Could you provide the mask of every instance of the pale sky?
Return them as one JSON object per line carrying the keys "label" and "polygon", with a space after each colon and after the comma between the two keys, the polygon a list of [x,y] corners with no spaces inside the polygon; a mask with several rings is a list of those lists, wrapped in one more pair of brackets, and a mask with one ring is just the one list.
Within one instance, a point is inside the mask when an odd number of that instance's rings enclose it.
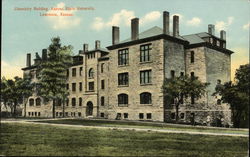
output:
{"label": "pale sky", "polygon": [[[111,26],[116,25],[120,27],[120,40],[130,37],[130,19],[134,17],[140,18],[140,32],[148,29],[154,26],[162,27],[162,11],[169,11],[171,16],[175,14],[180,15],[180,35],[185,35],[202,32],[207,32],[207,24],[214,24],[216,27],[216,37],[221,29],[226,30],[227,40],[227,48],[235,52],[231,57],[232,63],[232,77],[235,70],[239,65],[249,63],[249,46],[250,2],[247,0],[157,0],[67,0],[2,0],[2,42],[1,75],[11,79],[15,76],[22,76],[22,72],[21,68],[25,66],[26,62],[26,54],[31,53],[33,59],[36,51],[41,54],[42,49],[49,47],[51,37],[60,36],[64,45],[72,45],[74,48],[74,53],[77,54],[82,48],[83,43],[89,43],[89,49],[93,49],[95,40],[100,40],[102,48],[111,45]],[[79,7],[84,8],[91,8],[91,10],[50,11],[42,10],[34,10],[34,7],[39,8],[66,7],[75,8]],[[41,14],[50,13],[60,13],[58,12],[74,14],[70,17],[57,16],[59,17],[41,16]],[[32,10],[15,10],[15,8],[32,8]]]}

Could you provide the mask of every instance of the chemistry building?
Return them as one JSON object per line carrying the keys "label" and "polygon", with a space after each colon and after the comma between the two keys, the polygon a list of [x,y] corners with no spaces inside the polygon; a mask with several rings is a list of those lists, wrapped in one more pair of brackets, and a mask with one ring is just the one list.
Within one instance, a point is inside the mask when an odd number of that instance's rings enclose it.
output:
{"label": "chemistry building", "polygon": [[[67,87],[69,94],[65,107],[60,103],[57,104],[55,109],[56,117],[62,117],[64,112],[65,117],[116,119],[139,120],[161,121],[168,122],[175,121],[175,106],[163,96],[162,87],[165,78],[175,77],[187,74],[190,76],[197,76],[201,81],[210,83],[205,96],[198,100],[193,97],[187,99],[180,105],[179,114],[179,121],[186,123],[190,122],[190,117],[195,117],[195,121],[201,123],[205,123],[209,117],[212,121],[219,117],[223,117],[225,122],[231,123],[231,112],[228,104],[222,103],[219,96],[212,96],[218,82],[224,83],[230,81],[231,61],[231,54],[234,53],[226,48],[226,32],[221,29],[220,37],[215,37],[215,29],[214,25],[208,25],[208,32],[204,32],[187,35],[179,35],[179,16],[173,16],[173,27],[170,32],[170,17],[169,12],[163,11],[163,24],[162,28],[156,26],[143,32],[139,32],[139,19],[135,18],[131,20],[131,35],[128,39],[120,41],[119,34],[119,27],[115,26],[112,27],[112,44],[102,49],[100,41],[96,40],[94,49],[89,49],[87,44],[83,44],[83,49],[75,56],[73,56],[73,64],[67,71],[68,78]],[[28,117],[52,117],[52,102],[46,103],[35,93],[29,98],[27,106],[24,111]],[[26,67],[22,69],[25,75],[31,75],[33,83],[37,81],[37,67],[41,62],[47,58],[47,49],[43,49],[41,58],[37,52],[33,65],[31,62],[31,53],[27,54],[27,63]]]}

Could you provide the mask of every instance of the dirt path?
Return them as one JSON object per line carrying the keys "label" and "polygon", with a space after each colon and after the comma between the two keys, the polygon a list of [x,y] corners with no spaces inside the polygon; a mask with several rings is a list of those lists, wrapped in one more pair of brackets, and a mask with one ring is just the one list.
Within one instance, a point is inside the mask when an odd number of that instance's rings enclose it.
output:
{"label": "dirt path", "polygon": [[92,129],[90,128],[101,129],[118,130],[129,130],[136,131],[153,132],[170,133],[179,133],[184,134],[201,135],[206,135],[223,136],[232,136],[243,137],[247,137],[250,136],[245,134],[231,133],[219,133],[205,132],[191,131],[187,131],[179,130],[181,131],[176,130],[164,129],[154,129],[140,128],[132,127],[134,128],[119,127],[101,126],[89,126],[79,125],[59,124],[45,123],[41,123],[33,121],[27,120],[17,120],[19,121],[13,120],[2,120],[1,123],[14,123],[29,124],[33,124],[46,125],[62,127],[68,127],[87,128]]}

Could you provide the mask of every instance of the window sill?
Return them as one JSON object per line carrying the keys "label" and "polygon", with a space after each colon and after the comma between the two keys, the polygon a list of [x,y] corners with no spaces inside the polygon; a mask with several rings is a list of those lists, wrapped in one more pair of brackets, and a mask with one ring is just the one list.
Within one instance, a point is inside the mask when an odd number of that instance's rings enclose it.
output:
{"label": "window sill", "polygon": [[144,62],[139,62],[139,64],[144,64],[153,63],[153,61],[142,61]]}
{"label": "window sill", "polygon": [[154,105],[152,103],[150,104],[139,104],[141,105],[150,106]]}
{"label": "window sill", "polygon": [[129,87],[129,85],[118,85],[118,87]]}
{"label": "window sill", "polygon": [[128,104],[118,104],[118,107],[128,107]]}
{"label": "window sill", "polygon": [[118,65],[118,67],[125,67],[130,65],[128,64],[124,65]]}
{"label": "window sill", "polygon": [[88,92],[95,92],[95,90],[87,90],[89,91],[85,91]]}
{"label": "window sill", "polygon": [[151,83],[145,83],[143,84],[139,84],[142,86],[154,85]]}

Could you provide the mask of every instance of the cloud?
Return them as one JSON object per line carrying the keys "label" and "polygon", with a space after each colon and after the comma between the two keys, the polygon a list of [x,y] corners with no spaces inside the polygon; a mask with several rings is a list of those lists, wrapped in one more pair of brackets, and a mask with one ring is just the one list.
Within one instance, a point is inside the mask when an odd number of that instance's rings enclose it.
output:
{"label": "cloud", "polygon": [[233,23],[234,17],[228,17],[227,22],[223,21],[216,21],[215,28],[217,32],[220,32],[220,30],[227,30],[228,27]]}
{"label": "cloud", "polygon": [[1,65],[1,75],[8,79],[12,79],[16,76],[22,77],[23,71],[22,73],[21,67],[22,69],[22,64],[20,65],[16,63],[11,63],[13,62],[9,63],[7,62],[2,60],[1,63],[2,67]]}
{"label": "cloud", "polygon": [[249,50],[247,48],[239,47],[235,47],[237,48],[232,48],[232,50],[236,53],[232,54],[231,65],[231,79],[233,80],[235,73],[236,69],[238,69],[240,65],[243,65],[249,63]]}
{"label": "cloud", "polygon": [[141,24],[144,25],[142,24],[150,23],[150,22],[158,20],[160,18],[161,14],[159,11],[153,11],[149,13],[148,13],[140,20],[140,24]]}
{"label": "cloud", "polygon": [[245,30],[249,30],[250,26],[250,22],[246,24],[241,27]]}
{"label": "cloud", "polygon": [[[51,23],[53,29],[57,30],[68,29],[79,25],[81,21],[81,19],[75,15],[76,10],[50,10],[45,14],[56,14],[60,15],[61,13],[66,14],[73,14],[73,16],[46,16],[47,20]],[[65,8],[65,3],[61,2],[62,3],[58,3],[56,7],[55,5],[55,8]]]}
{"label": "cloud", "polygon": [[199,26],[202,20],[201,19],[197,17],[193,17],[192,19],[187,21],[187,25],[193,26],[197,26],[195,27]]}
{"label": "cloud", "polygon": [[[130,26],[131,20],[131,19],[135,18],[135,14],[134,11],[130,11],[125,9],[122,9],[120,12],[116,13],[115,13],[110,17],[108,21],[104,21],[104,19],[100,17],[95,17],[92,24],[91,25],[92,29],[99,31],[100,30],[108,27],[115,26]],[[151,22],[156,20],[160,18],[161,14],[159,11],[153,11],[144,15],[140,20],[140,24],[143,25]]]}

